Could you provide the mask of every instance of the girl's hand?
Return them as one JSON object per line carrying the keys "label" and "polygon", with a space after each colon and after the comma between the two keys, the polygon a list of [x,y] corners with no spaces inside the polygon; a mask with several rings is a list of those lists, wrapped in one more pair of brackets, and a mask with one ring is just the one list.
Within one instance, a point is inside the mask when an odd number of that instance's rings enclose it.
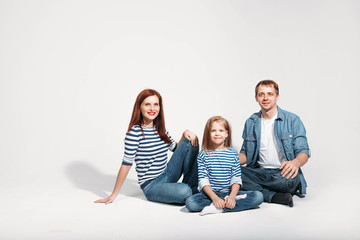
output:
{"label": "girl's hand", "polygon": [[225,207],[225,201],[218,197],[214,199],[213,202],[214,206],[219,209],[221,209]]}
{"label": "girl's hand", "polygon": [[235,198],[229,196],[229,198],[228,196],[225,200],[225,207],[231,209],[233,209],[235,207],[236,203]]}
{"label": "girl's hand", "polygon": [[183,134],[184,137],[190,141],[193,146],[197,146],[198,144],[198,137],[192,132],[188,130],[185,130]]}
{"label": "girl's hand", "polygon": [[107,205],[111,203],[115,200],[116,196],[112,195],[108,196],[110,197],[104,199],[100,199],[94,202],[95,203],[105,203],[105,205]]}

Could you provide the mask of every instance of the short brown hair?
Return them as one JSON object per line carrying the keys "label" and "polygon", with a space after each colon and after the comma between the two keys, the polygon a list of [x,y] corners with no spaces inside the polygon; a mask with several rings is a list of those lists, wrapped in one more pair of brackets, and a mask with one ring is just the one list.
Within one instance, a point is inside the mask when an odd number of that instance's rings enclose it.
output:
{"label": "short brown hair", "polygon": [[212,116],[207,122],[205,126],[204,131],[202,145],[202,149],[207,153],[215,149],[211,141],[210,134],[211,129],[212,125],[214,122],[219,121],[223,123],[225,128],[228,132],[228,136],[226,139],[224,143],[225,147],[231,147],[231,129],[230,125],[227,120],[220,116]]}
{"label": "short brown hair", "polygon": [[257,95],[259,86],[262,85],[269,86],[273,86],[275,90],[277,96],[278,94],[279,96],[279,89],[278,85],[275,81],[271,80],[263,80],[261,81],[256,85],[255,90],[255,96]]}

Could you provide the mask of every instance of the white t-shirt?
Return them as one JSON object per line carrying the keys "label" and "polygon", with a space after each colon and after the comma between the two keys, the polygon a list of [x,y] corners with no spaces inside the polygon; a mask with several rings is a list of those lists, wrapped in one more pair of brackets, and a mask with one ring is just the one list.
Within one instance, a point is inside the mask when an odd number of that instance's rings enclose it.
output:
{"label": "white t-shirt", "polygon": [[280,168],[281,164],[287,160],[283,156],[279,147],[276,141],[274,133],[274,124],[276,117],[277,119],[278,114],[276,112],[276,115],[271,119],[265,119],[261,117],[261,137],[259,155],[259,159],[258,164],[259,162],[260,167],[267,168]]}

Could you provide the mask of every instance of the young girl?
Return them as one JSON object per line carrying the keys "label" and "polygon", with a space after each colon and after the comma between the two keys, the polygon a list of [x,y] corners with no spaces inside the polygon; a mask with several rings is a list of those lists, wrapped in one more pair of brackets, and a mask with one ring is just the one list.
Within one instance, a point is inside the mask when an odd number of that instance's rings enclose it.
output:
{"label": "young girl", "polygon": [[[198,153],[198,140],[195,134],[187,130],[184,133],[178,145],[165,129],[164,115],[161,95],[157,91],[150,89],[144,89],[137,97],[133,110],[131,119],[125,139],[125,151],[122,164],[119,171],[113,192],[109,197],[95,201],[95,203],[103,203],[107,204],[112,203],[117,196],[132,165],[135,161],[138,180],[138,182],[147,199],[151,201],[166,203],[184,204],[186,199],[194,193],[197,193],[197,170],[196,157]],[[169,162],[167,162],[167,150],[175,151],[174,152]],[[184,174],[182,183],[177,183],[183,173]]]}
{"label": "young girl", "polygon": [[237,152],[231,148],[231,130],[228,121],[219,116],[214,116],[208,120],[204,130],[202,149],[197,158],[198,164],[199,186],[201,192],[190,197],[186,201],[186,206],[190,212],[201,212],[200,215],[216,213],[242,211],[243,210],[254,208],[263,202],[263,197],[261,193],[257,191],[239,191],[241,185],[242,185],[240,164]]}

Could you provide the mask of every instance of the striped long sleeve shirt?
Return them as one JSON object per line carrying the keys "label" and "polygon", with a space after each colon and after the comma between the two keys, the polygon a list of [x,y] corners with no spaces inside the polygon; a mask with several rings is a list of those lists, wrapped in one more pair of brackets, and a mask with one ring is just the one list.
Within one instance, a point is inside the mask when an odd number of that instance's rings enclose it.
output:
{"label": "striped long sleeve shirt", "polygon": [[231,190],[231,186],[235,183],[242,185],[241,174],[241,169],[238,155],[236,151],[231,148],[223,151],[212,151],[207,155],[204,150],[200,151],[197,159],[198,165],[198,170],[199,186],[201,190],[206,186],[210,186],[213,191],[217,191],[222,192],[228,194]]}
{"label": "striped long sleeve shirt", "polygon": [[139,125],[134,125],[126,135],[125,140],[125,148],[123,160],[122,165],[132,165],[135,160],[136,166],[136,170],[138,178],[138,182],[141,188],[143,188],[152,180],[159,176],[165,169],[167,165],[167,151],[169,150],[174,151],[176,147],[177,143],[173,139],[167,132],[167,134],[172,142],[170,145],[161,140],[155,128],[153,127],[142,127],[144,134],[144,136]]}

